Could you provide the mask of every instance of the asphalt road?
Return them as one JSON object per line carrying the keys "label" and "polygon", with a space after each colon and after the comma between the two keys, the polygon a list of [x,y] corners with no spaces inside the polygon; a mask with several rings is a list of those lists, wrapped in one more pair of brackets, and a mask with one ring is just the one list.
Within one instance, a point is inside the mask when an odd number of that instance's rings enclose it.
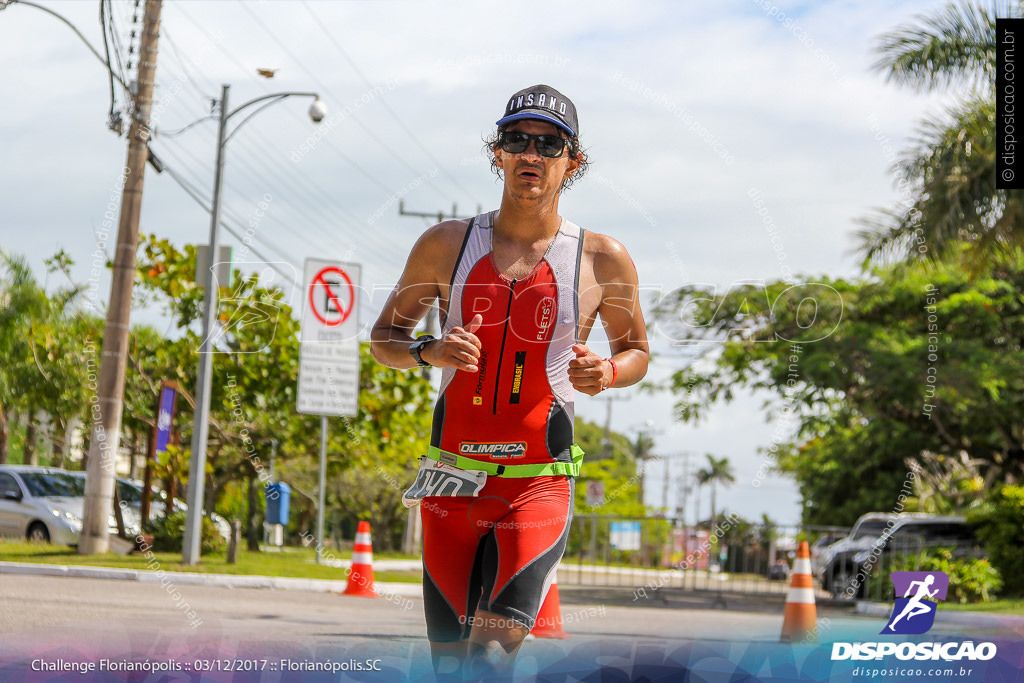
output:
{"label": "asphalt road", "polygon": [[[113,661],[186,664],[195,670],[207,666],[207,680],[317,680],[288,668],[319,662],[349,662],[353,668],[365,662],[372,670],[353,676],[360,680],[414,679],[429,666],[421,601],[418,597],[360,598],[322,592],[143,583],[131,581],[16,575],[0,575],[0,681],[22,676],[27,667],[61,666],[60,662],[109,658]],[[781,603],[729,601],[729,609],[712,609],[710,596],[666,591],[655,600],[635,601],[627,591],[578,590],[563,588],[561,614],[571,638],[563,641],[536,639],[524,645],[520,658],[524,667],[537,669],[567,654],[595,648],[676,648],[698,642],[709,647],[747,647],[752,643],[777,644],[782,623]],[[885,619],[850,615],[849,610],[820,608],[819,625],[827,638],[868,639],[876,637]],[[243,667],[264,666],[263,672],[248,677],[237,672]],[[25,676],[23,680],[85,680],[68,673],[67,678],[51,679]],[[340,680],[335,672],[322,680]]]}
{"label": "asphalt road", "polygon": [[[0,631],[5,645],[81,643],[86,639],[115,643],[123,634],[161,636],[168,634],[211,636],[229,633],[248,638],[267,639],[284,638],[311,643],[366,636],[416,640],[426,637],[420,597],[398,596],[374,599],[343,596],[327,592],[287,591],[194,585],[154,584],[127,581],[0,574]],[[686,602],[665,590],[666,600],[633,601],[631,591],[576,590],[562,587],[562,611],[566,630],[574,634],[603,636],[777,640],[782,621],[782,604],[734,603],[729,610],[713,609],[711,594]],[[853,625],[865,620],[855,617],[840,617]]]}

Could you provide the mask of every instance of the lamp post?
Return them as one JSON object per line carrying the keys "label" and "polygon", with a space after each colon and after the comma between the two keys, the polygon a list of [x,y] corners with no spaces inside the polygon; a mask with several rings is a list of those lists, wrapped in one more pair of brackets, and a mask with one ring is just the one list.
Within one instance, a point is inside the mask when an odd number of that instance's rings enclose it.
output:
{"label": "lamp post", "polygon": [[[211,339],[217,312],[217,295],[212,268],[219,248],[219,231],[224,165],[224,152],[227,141],[254,115],[266,107],[288,97],[301,96],[316,98],[308,111],[311,119],[318,124],[326,115],[326,106],[314,92],[288,92],[266,95],[249,101],[229,112],[228,107],[229,85],[223,85],[219,108],[219,121],[209,243],[210,265],[209,273],[201,274],[204,282],[203,332],[200,343],[189,479],[187,493],[187,510],[183,549],[183,564],[193,565],[198,563],[200,556],[201,526],[205,488],[205,471],[209,430],[208,418],[211,399],[212,345]],[[265,103],[244,119],[231,133],[227,133],[227,122],[234,116],[250,106],[261,102]]]}

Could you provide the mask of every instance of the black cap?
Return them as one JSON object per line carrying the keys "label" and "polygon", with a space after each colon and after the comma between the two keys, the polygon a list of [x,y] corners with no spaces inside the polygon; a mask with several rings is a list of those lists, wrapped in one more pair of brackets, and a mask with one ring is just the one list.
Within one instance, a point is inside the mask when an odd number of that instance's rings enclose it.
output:
{"label": "black cap", "polygon": [[556,125],[568,132],[569,136],[576,137],[579,131],[576,109],[573,103],[558,91],[547,85],[539,84],[524,89],[514,94],[507,104],[504,116],[495,123],[500,127],[517,120],[526,119],[542,120]]}

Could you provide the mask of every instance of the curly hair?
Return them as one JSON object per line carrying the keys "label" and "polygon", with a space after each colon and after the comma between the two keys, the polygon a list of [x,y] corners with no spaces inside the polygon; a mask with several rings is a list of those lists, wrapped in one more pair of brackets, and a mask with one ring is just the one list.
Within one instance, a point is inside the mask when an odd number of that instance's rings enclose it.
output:
{"label": "curly hair", "polygon": [[[569,139],[569,155],[580,163],[575,172],[563,180],[561,191],[568,190],[573,184],[584,176],[589,168],[589,157],[587,151],[583,149],[578,136],[573,136]],[[503,179],[502,169],[497,165],[495,153],[502,133],[506,130],[507,126],[500,127],[488,137],[484,138],[484,145],[483,149],[490,161],[491,169],[499,179]]]}

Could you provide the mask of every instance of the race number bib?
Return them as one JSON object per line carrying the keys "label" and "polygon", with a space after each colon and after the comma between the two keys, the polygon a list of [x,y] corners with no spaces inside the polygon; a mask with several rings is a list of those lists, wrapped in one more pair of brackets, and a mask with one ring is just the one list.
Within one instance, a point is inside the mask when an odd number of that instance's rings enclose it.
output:
{"label": "race number bib", "polygon": [[415,483],[401,496],[404,507],[411,508],[420,503],[423,498],[429,496],[457,496],[476,497],[485,484],[487,473],[482,471],[465,470],[421,456],[420,466]]}

